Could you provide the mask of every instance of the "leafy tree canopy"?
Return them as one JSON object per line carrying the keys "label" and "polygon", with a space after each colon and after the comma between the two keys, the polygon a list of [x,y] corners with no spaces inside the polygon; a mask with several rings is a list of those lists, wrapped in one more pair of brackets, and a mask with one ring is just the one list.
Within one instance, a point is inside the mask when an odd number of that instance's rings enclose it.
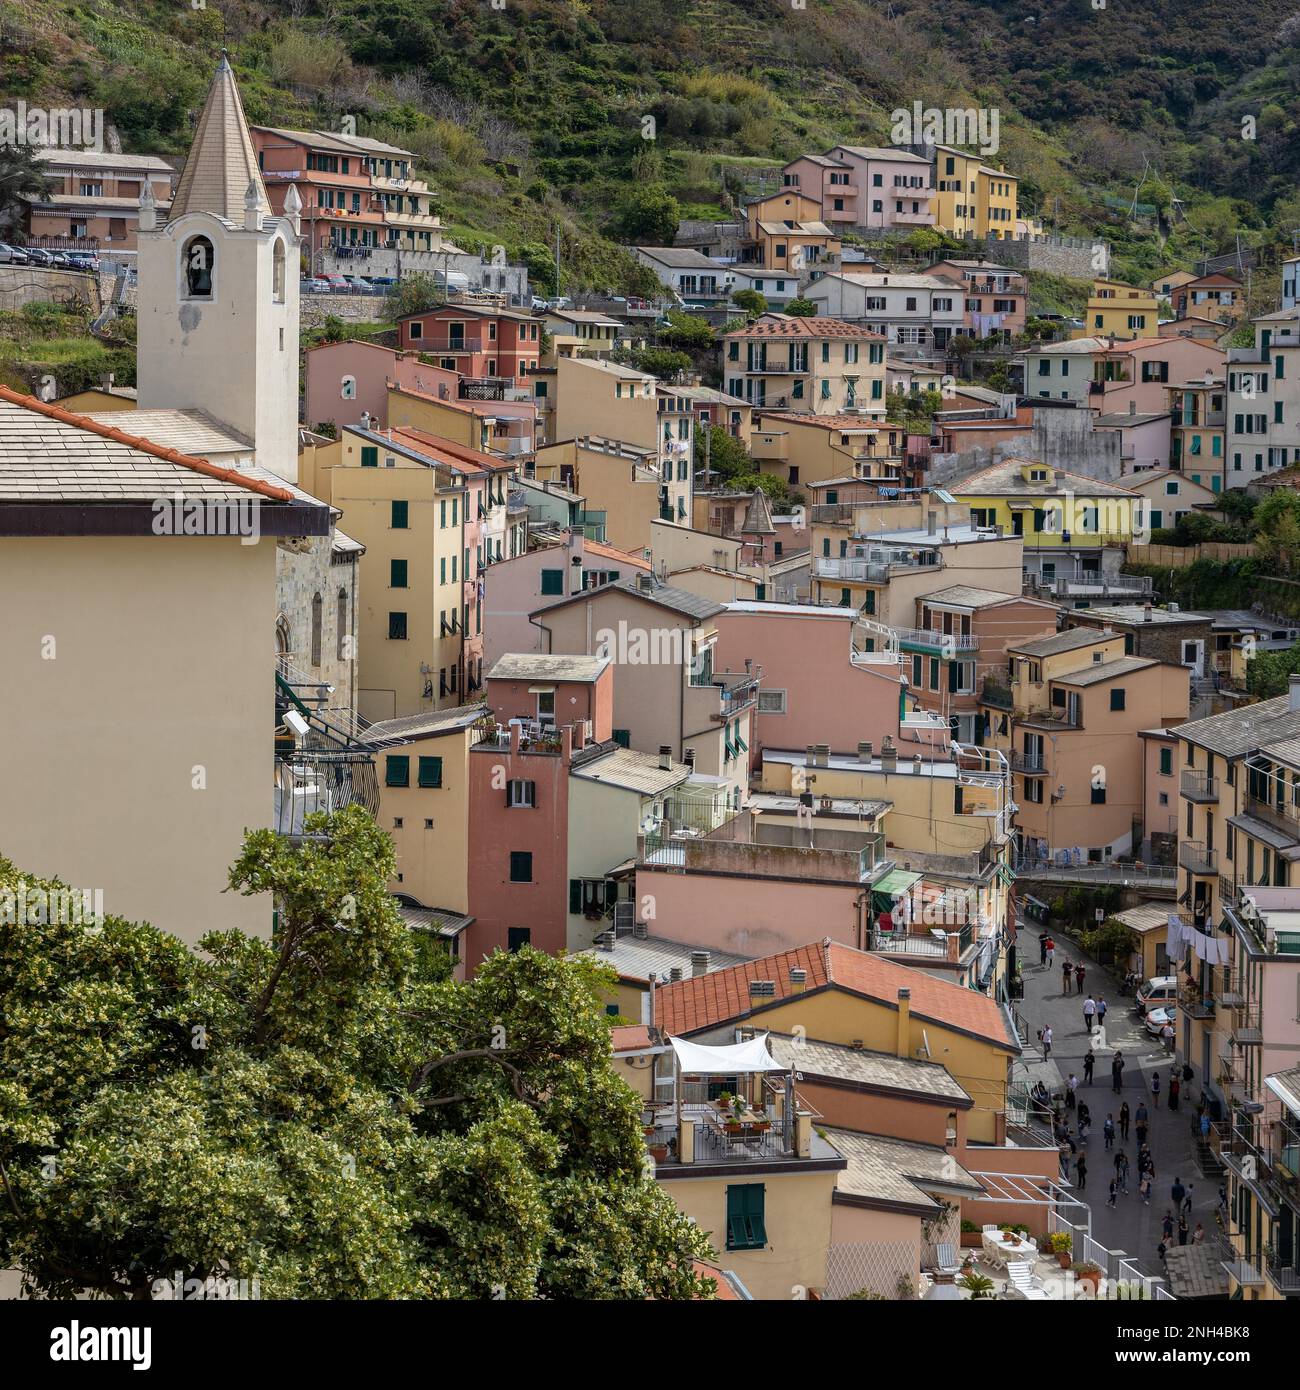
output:
{"label": "leafy tree canopy", "polygon": [[[0,924],[0,1265],[20,1268],[35,1294],[143,1299],[172,1275],[258,1279],[262,1298],[693,1298],[713,1293],[690,1263],[708,1254],[708,1242],[644,1171],[638,1100],[612,1069],[607,1027],[596,998],[606,972],[594,962],[524,950],[493,955],[468,985],[452,982],[441,950],[419,950],[384,888],[395,866],[391,841],[359,807],[308,818],[309,840],[296,846],[266,830],[251,831],[229,877],[232,891],[273,897],[279,921],[273,942],[230,932],[207,934],[200,954],[153,926],[107,917],[101,926],[51,923],[47,912]],[[0,886],[50,890],[0,859]]]}

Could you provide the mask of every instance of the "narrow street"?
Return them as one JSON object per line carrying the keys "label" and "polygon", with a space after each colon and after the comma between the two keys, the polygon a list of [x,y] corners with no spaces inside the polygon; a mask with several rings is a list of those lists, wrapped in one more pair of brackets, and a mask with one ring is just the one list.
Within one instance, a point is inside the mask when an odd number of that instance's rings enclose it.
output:
{"label": "narrow street", "polygon": [[[1037,930],[1023,938],[1023,975],[1026,993],[1019,1009],[1030,1028],[1029,1047],[1034,1058],[1042,1056],[1036,1032],[1047,1024],[1053,1028],[1052,1060],[1060,1074],[1062,1089],[1071,1071],[1079,1078],[1077,1097],[1088,1105],[1091,1115],[1086,1187],[1074,1194],[1091,1206],[1093,1237],[1113,1250],[1124,1250],[1149,1274],[1162,1273],[1157,1251],[1163,1215],[1172,1205],[1170,1190],[1176,1178],[1192,1188],[1193,1206],[1188,1218],[1189,1242],[1199,1220],[1209,1241],[1217,1231],[1214,1216],[1218,1193],[1218,1181],[1202,1178],[1194,1160],[1191,1126],[1197,1104],[1195,1086],[1185,1086],[1176,1112],[1168,1109],[1168,1083],[1174,1061],[1133,1010],[1133,997],[1121,995],[1117,978],[1057,934],[1053,966],[1040,967]],[[1119,1110],[1126,1100],[1132,1116],[1144,1100],[1150,1115],[1148,1142],[1156,1164],[1150,1206],[1144,1205],[1138,1192],[1136,1135],[1131,1127],[1127,1145],[1119,1136]],[[1090,1043],[1081,1007],[1089,994],[1107,1001],[1104,1045],[1094,1030],[1095,1068],[1091,1086],[1084,1082],[1084,1058]],[[1109,1181],[1114,1175],[1114,1154],[1124,1149],[1130,1160],[1129,1194],[1118,1195],[1115,1209],[1107,1207]],[[1062,960],[1085,966],[1084,994],[1063,994]],[[1112,1090],[1111,1060],[1118,1047],[1125,1062],[1121,1094]],[[1102,1130],[1108,1113],[1116,1119],[1115,1149],[1107,1152]],[[1159,1104],[1152,1103],[1151,1083],[1157,1072],[1161,1083]],[[1172,1244],[1177,1244],[1177,1211]],[[1077,1140],[1073,1115],[1069,1119]]]}

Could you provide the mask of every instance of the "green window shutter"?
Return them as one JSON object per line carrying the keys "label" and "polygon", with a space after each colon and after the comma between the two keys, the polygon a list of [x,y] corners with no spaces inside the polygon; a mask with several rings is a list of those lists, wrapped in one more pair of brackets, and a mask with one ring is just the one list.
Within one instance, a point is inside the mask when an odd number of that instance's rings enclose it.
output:
{"label": "green window shutter", "polygon": [[391,529],[407,529],[409,522],[409,503],[404,500],[393,500],[391,504]]}
{"label": "green window shutter", "polygon": [[443,759],[439,756],[420,756],[418,762],[418,785],[423,788],[440,788],[442,784],[442,777]]}
{"label": "green window shutter", "polygon": [[876,595],[874,590],[865,590],[863,611],[868,614],[874,614],[876,611]]}
{"label": "green window shutter", "polygon": [[1160,749],[1160,773],[1164,775],[1170,775],[1172,772],[1172,749]]}
{"label": "green window shutter", "polygon": [[949,692],[956,692],[959,684],[959,668],[958,664],[955,660],[947,662],[948,672],[948,679],[947,684]]}
{"label": "green window shutter", "polygon": [[378,450],[377,446],[362,446],[361,453],[361,467],[378,467]]}
{"label": "green window shutter", "polygon": [[391,787],[409,787],[409,756],[401,755],[387,755],[386,762],[385,784]]}
{"label": "green window shutter", "polygon": [[391,559],[390,564],[390,588],[407,588],[407,561],[403,559]]}
{"label": "green window shutter", "polygon": [[626,729],[612,729],[612,735],[613,741],[619,746],[625,748],[630,748],[630,730]]}
{"label": "green window shutter", "polygon": [[541,573],[541,595],[563,595],[563,579],[564,573],[562,569],[543,569]]}
{"label": "green window shutter", "polygon": [[407,613],[394,611],[389,613],[389,640],[405,640],[407,636]]}
{"label": "green window shutter", "polygon": [[763,1184],[746,1184],[727,1187],[727,1248],[731,1250],[760,1249],[767,1245],[765,1225],[765,1188]]}
{"label": "green window shutter", "polygon": [[838,494],[837,490],[832,489],[827,491],[826,496],[826,503],[829,505],[838,503]]}
{"label": "green window shutter", "polygon": [[569,911],[572,915],[581,913],[582,907],[582,880],[574,879],[569,881]]}

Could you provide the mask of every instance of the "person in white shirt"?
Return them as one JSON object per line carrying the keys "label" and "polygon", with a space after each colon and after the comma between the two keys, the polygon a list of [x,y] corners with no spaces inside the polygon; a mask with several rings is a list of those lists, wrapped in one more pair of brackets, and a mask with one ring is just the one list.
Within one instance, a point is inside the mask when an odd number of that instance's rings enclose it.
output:
{"label": "person in white shirt", "polygon": [[1088,996],[1083,1006],[1083,1012],[1086,1031],[1090,1034],[1092,1033],[1094,1020],[1097,1010],[1096,1002],[1092,996]]}

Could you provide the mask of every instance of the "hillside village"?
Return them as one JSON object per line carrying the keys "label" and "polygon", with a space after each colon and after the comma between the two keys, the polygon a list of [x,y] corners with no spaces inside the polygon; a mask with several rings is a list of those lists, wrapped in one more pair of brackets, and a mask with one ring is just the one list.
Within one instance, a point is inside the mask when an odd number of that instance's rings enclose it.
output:
{"label": "hillside village", "polygon": [[[1278,301],[1255,313],[1244,268],[1208,260],[1137,286],[1117,280],[1106,240],[1059,236],[1020,206],[1016,169],[958,144],[838,145],[791,159],[733,220],[682,219],[671,236],[624,247],[636,281],[548,294],[533,267],[457,244],[412,151],[368,136],[251,124],[223,55],[184,158],[45,148],[21,226],[0,249],[0,307],[30,326],[52,313],[83,313],[82,336],[127,345],[135,371],[73,377],[30,358],[0,391],[0,643],[11,661],[0,782],[24,794],[0,800],[0,898],[54,879],[191,946],[232,928],[275,945],[288,909],[266,892],[226,892],[249,830],[309,848],[347,808],[360,808],[392,843],[386,907],[467,986],[504,954],[594,961],[610,1068],[635,1097],[649,1178],[710,1242],[698,1269],[716,1298],[1064,1300],[1080,1296],[1279,1301],[1300,1297],[1300,714],[1300,254],[1280,260]],[[1107,1200],[1119,1108],[1133,1172]],[[1164,1231],[1165,1190],[1177,1173],[1196,1190]],[[1045,307],[1046,283],[1076,285],[1077,314]]]}

